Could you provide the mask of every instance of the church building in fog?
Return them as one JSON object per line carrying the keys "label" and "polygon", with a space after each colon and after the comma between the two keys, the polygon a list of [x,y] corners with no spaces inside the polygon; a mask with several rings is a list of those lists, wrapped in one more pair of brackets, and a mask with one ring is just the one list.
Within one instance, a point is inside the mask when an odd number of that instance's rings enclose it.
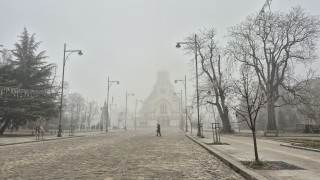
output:
{"label": "church building in fog", "polygon": [[169,72],[165,71],[159,71],[157,75],[157,80],[154,86],[152,91],[147,98],[143,101],[141,109],[137,117],[137,126],[143,127],[150,126],[154,126],[154,128],[158,122],[162,127],[177,127],[181,124],[183,120],[180,115],[179,106],[180,96],[174,95],[174,89],[169,77]]}

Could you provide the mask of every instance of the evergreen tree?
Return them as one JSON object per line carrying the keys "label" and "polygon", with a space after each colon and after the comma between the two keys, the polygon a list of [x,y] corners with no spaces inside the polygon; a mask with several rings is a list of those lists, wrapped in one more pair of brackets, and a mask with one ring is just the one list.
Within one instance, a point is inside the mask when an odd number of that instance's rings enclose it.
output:
{"label": "evergreen tree", "polygon": [[[30,92],[30,96],[22,96],[18,98],[11,97],[10,99],[6,98],[6,105],[2,104],[0,108],[7,109],[0,115],[1,121],[5,122],[0,131],[2,135],[10,120],[16,127],[24,125],[28,121],[35,121],[38,116],[42,116],[47,117],[55,115],[57,111],[57,105],[54,97],[49,95],[52,90],[51,82],[52,80],[52,73],[54,66],[53,64],[48,64],[45,60],[47,57],[44,50],[37,54],[38,48],[41,42],[35,42],[35,34],[30,35],[25,27],[20,37],[19,43],[15,43],[16,50],[13,54],[17,59],[10,64],[11,70],[9,70],[10,78],[4,76],[2,79],[6,79],[4,83],[12,82],[11,87],[22,89],[26,89],[26,92]],[[46,95],[40,95],[39,92],[46,92]]]}
{"label": "evergreen tree", "polygon": [[5,129],[9,124],[12,118],[19,114],[19,110],[15,107],[14,97],[12,93],[8,93],[11,92],[6,88],[9,87],[13,87],[17,84],[15,79],[14,78],[14,69],[12,64],[10,64],[0,67],[0,123],[4,123],[3,124],[0,128],[0,134],[2,134]]}

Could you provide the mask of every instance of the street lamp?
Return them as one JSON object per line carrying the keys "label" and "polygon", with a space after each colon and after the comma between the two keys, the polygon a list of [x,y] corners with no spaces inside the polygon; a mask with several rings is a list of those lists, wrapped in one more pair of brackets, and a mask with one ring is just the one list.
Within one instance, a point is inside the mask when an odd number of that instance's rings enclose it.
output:
{"label": "street lamp", "polygon": [[[110,122],[111,125],[111,119],[112,121],[111,116],[112,118],[111,112],[112,114],[112,106],[116,107],[116,104],[113,103],[113,95],[112,98],[112,102],[110,104],[110,120],[109,118]],[[111,126],[112,128],[112,125]]]}
{"label": "street lamp", "polygon": [[[60,117],[58,131],[57,137],[62,137],[61,133],[62,133],[61,121],[62,117],[62,110],[63,98],[64,82],[64,78],[65,66],[66,60],[69,56],[70,55],[75,52],[78,52],[78,55],[83,55],[82,52],[82,50],[66,50],[66,43],[64,44],[64,48],[63,65],[63,69],[62,80],[62,84],[60,104]],[[66,52],[69,53],[66,58]]]}
{"label": "street lamp", "polygon": [[[180,93],[174,93],[174,95],[176,95],[180,94],[179,108],[180,119],[182,122],[182,114],[181,116],[182,112],[181,114],[182,99],[182,89]],[[181,123],[181,128],[183,131],[183,123]]]}
{"label": "street lamp", "polygon": [[187,113],[188,115],[187,110],[187,98],[186,83],[186,76],[185,74],[185,79],[183,80],[175,80],[175,83],[180,82],[182,82],[184,84],[185,88],[185,109],[186,119],[185,128],[185,132],[188,132],[187,119]]}
{"label": "street lamp", "polygon": [[190,44],[194,43],[195,60],[196,66],[196,84],[197,100],[197,113],[198,125],[198,129],[197,136],[200,137],[201,137],[200,123],[200,119],[199,104],[199,99],[198,82],[198,70],[197,53],[197,46],[198,48],[197,41],[197,36],[195,33],[194,38],[194,42],[178,42],[176,46],[178,48],[182,47],[181,46],[181,44]]}
{"label": "street lamp", "polygon": [[109,116],[109,108],[108,110],[109,102],[109,90],[112,84],[112,83],[116,83],[119,84],[119,81],[110,81],[109,76],[108,79],[108,85],[107,100],[107,108],[106,106],[107,110],[106,127],[106,132],[108,132],[108,128]]}
{"label": "street lamp", "polygon": [[125,127],[124,127],[126,132],[127,129],[126,125],[127,117],[127,102],[128,96],[132,95],[133,97],[134,95],[134,93],[130,93],[128,94],[127,90],[126,93],[126,103],[125,116]]}
{"label": "street lamp", "polygon": [[140,101],[142,103],[144,101],[136,99],[135,108],[135,118],[134,123],[135,129],[136,131],[136,111],[137,105]]}

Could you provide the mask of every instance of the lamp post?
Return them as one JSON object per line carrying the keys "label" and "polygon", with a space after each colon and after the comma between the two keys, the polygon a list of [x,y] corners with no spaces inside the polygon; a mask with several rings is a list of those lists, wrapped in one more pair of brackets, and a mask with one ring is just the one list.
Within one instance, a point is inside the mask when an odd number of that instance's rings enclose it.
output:
{"label": "lamp post", "polygon": [[135,129],[136,131],[136,113],[137,105],[140,101],[141,103],[144,101],[136,99],[135,108],[135,118],[134,123]]}
{"label": "lamp post", "polygon": [[109,91],[112,84],[112,83],[116,83],[119,84],[119,81],[110,81],[109,76],[108,78],[108,85],[107,100],[107,105],[106,109],[107,111],[106,126],[106,132],[108,132],[108,128],[109,116],[109,108],[108,110],[109,102]]}
{"label": "lamp post", "polygon": [[187,113],[188,115],[187,110],[187,98],[186,83],[186,76],[185,74],[185,79],[183,80],[175,80],[175,83],[180,82],[182,82],[184,84],[185,88],[185,113],[186,119],[185,128],[185,132],[188,132],[187,119]]}
{"label": "lamp post", "polygon": [[[112,101],[110,105],[110,119],[109,120],[110,120],[110,122],[111,122],[112,119],[111,118],[112,116],[111,116],[111,113],[112,113],[112,106],[116,106],[116,104],[113,103],[113,96],[112,96]],[[112,125],[111,127],[113,127]],[[111,123],[110,123],[111,124]]]}
{"label": "lamp post", "polygon": [[[182,114],[181,116],[182,112],[181,114],[182,99],[182,89],[180,93],[174,93],[174,95],[176,95],[180,94],[179,108],[179,113],[180,119],[182,122]],[[181,123],[181,128],[183,131],[183,123]]]}
{"label": "lamp post", "polygon": [[127,90],[126,92],[126,103],[125,116],[125,127],[124,128],[126,132],[127,128],[126,124],[127,118],[127,102],[128,96],[132,95],[133,97],[134,95],[134,93],[130,93],[128,94]]}
{"label": "lamp post", "polygon": [[180,44],[190,44],[194,43],[195,60],[196,66],[196,85],[197,101],[197,115],[198,125],[198,129],[197,136],[200,137],[201,137],[200,123],[200,119],[199,104],[199,99],[198,82],[198,70],[197,53],[197,36],[195,33],[194,38],[194,42],[178,42],[176,46],[178,48],[182,47],[181,46]]}
{"label": "lamp post", "polygon": [[[61,133],[62,133],[61,121],[62,117],[62,113],[63,99],[64,82],[64,78],[65,66],[66,60],[69,56],[70,55],[75,52],[78,52],[78,55],[83,55],[82,52],[82,50],[67,50],[66,47],[66,42],[64,45],[63,65],[63,70],[62,79],[61,92],[60,107],[59,106],[60,110],[60,117],[58,131],[57,137],[62,137]],[[66,58],[66,53],[70,53],[67,56]]]}

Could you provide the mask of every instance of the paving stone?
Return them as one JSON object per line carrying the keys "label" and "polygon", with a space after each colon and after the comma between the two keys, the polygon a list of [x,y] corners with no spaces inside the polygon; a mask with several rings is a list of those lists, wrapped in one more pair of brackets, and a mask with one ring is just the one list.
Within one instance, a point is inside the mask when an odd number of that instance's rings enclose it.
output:
{"label": "paving stone", "polygon": [[106,134],[100,134],[78,138],[70,138],[61,140],[22,144],[0,147],[0,165],[1,175],[0,179],[106,179],[206,179],[244,179],[243,177],[232,170],[202,148],[176,130],[163,130],[163,137],[155,137],[153,130],[145,131],[130,131]]}

